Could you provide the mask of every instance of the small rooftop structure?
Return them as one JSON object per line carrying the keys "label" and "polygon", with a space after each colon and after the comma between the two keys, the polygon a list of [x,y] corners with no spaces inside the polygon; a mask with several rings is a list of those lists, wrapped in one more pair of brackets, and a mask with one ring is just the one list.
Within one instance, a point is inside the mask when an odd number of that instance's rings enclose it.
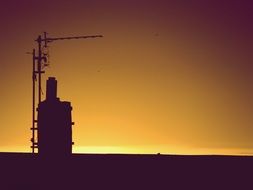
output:
{"label": "small rooftop structure", "polygon": [[73,125],[71,113],[72,110],[71,103],[66,101],[61,101],[57,96],[57,80],[53,77],[49,77],[47,81],[46,88],[46,99],[40,103],[37,110],[38,112],[38,151],[39,155],[44,157],[57,156],[66,156],[72,154],[72,144],[73,146],[72,137],[72,125]]}

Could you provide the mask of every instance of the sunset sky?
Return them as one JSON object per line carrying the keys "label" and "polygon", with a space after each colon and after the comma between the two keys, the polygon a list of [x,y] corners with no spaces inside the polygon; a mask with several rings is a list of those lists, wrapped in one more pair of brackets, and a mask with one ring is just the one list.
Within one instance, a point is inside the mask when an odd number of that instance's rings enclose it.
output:
{"label": "sunset sky", "polygon": [[[199,154],[253,154],[253,3],[249,0],[181,0],[177,1],[163,0],[53,0],[1,0],[0,13],[1,32],[0,39],[1,44],[0,59],[0,90],[1,94],[0,105],[0,151],[31,151],[30,145],[32,118],[32,56],[26,53],[36,47],[35,38],[44,31],[48,32],[50,37],[58,37],[103,34],[103,38],[54,42],[50,44],[50,65],[43,76],[43,82],[51,75],[58,79],[58,95],[61,100],[71,101],[73,109],[73,120],[75,124],[73,128],[74,152],[121,153],[154,153]],[[45,94],[45,85],[43,84],[43,99]]]}

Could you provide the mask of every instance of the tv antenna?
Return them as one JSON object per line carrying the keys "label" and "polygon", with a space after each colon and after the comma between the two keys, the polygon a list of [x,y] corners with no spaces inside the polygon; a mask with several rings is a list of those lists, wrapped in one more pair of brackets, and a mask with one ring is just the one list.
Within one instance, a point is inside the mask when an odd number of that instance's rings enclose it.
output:
{"label": "tv antenna", "polygon": [[[42,88],[41,85],[42,74],[46,73],[45,72],[44,68],[48,66],[49,65],[49,61],[48,44],[59,40],[75,40],[93,38],[97,38],[104,37],[101,35],[92,35],[82,36],[60,37],[48,37],[47,34],[49,33],[44,32],[43,35],[39,35],[37,39],[34,41],[36,41],[38,46],[37,52],[37,54],[35,49],[33,49],[32,56],[33,63],[32,70],[32,129],[31,127],[32,132],[32,136],[31,140],[32,144],[31,149],[32,147],[32,153],[35,153],[38,148],[38,131],[36,115],[36,98],[38,104],[41,103]],[[37,90],[36,87],[36,83],[38,83]],[[37,92],[37,98],[36,95],[36,90]]]}

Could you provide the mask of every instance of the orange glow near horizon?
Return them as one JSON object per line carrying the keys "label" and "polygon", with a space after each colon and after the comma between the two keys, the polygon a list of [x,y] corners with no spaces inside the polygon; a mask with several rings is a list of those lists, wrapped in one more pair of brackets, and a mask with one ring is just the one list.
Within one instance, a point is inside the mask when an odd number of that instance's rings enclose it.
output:
{"label": "orange glow near horizon", "polygon": [[[186,3],[159,0],[141,1],[121,1],[111,0],[104,2],[96,0],[85,3],[81,1],[58,3],[45,0],[41,7],[42,11],[36,11],[36,2],[29,0],[23,3],[19,1],[9,2],[0,8],[3,35],[0,36],[2,47],[0,54],[1,62],[0,77],[1,99],[0,151],[22,151],[29,152],[31,133],[31,79],[32,60],[30,55],[24,54],[36,46],[34,39],[45,29],[51,37],[102,34],[105,38],[54,42],[50,44],[50,66],[46,70],[43,80],[50,76],[55,76],[58,81],[58,95],[62,101],[70,101],[73,108],[73,130],[74,152],[95,153],[132,153],[213,154],[250,154],[253,150],[253,102],[252,47],[252,23],[249,18],[253,15],[248,9],[249,5],[241,3],[210,2]],[[45,83],[42,88],[45,94]]]}
{"label": "orange glow near horizon", "polygon": [[[80,154],[78,153],[87,154],[145,154],[149,155],[150,154],[173,155],[229,155],[244,156],[248,155],[249,156],[253,155],[252,149],[248,148],[249,149],[240,149],[242,148],[234,149],[208,149],[204,148],[184,147],[167,147],[163,146],[159,145],[161,146],[137,146],[133,147],[121,146],[89,146],[73,147],[73,154]],[[31,153],[31,150],[24,146],[9,146],[7,147],[1,147],[0,151],[8,153],[8,152],[27,153]]]}

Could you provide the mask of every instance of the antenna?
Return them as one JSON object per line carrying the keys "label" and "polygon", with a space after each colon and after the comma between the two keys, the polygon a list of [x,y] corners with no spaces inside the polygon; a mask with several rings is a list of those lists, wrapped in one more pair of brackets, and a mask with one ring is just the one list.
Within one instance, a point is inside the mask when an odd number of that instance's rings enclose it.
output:
{"label": "antenna", "polygon": [[[47,36],[48,34],[47,32],[43,32],[43,38],[40,34],[37,39],[34,41],[36,41],[38,46],[37,49],[37,56],[36,54],[36,50],[34,49],[33,48],[32,57],[32,63],[33,61],[32,70],[32,129],[31,127],[32,132],[32,136],[31,140],[32,144],[31,149],[32,147],[32,153],[36,153],[36,149],[38,152],[38,130],[36,116],[36,101],[39,105],[41,102],[42,89],[41,85],[42,75],[46,72],[43,70],[47,65],[48,67],[48,60],[49,56],[48,52],[42,52],[43,47],[44,49],[48,48],[48,43],[50,43],[59,40],[75,40],[82,39],[95,38],[104,37],[101,35],[94,35],[82,36],[62,37],[56,37],[52,38]],[[38,82],[37,89],[36,88],[36,82],[37,84]],[[36,92],[37,90],[37,98],[36,96]]]}

